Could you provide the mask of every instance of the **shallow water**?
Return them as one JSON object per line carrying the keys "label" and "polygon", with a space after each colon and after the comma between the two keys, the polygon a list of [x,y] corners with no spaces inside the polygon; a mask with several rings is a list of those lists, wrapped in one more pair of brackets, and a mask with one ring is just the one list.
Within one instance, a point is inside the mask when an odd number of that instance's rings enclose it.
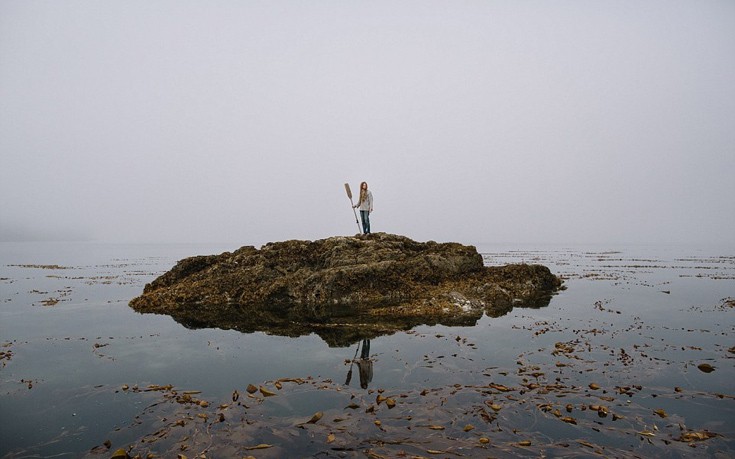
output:
{"label": "shallow water", "polygon": [[[358,345],[332,349],[316,333],[298,338],[214,329],[188,329],[166,316],[136,314],[126,305],[146,284],[184,257],[233,250],[235,246],[62,244],[5,244],[0,244],[0,438],[0,457],[107,457],[118,448],[130,449],[132,454],[235,456],[275,457],[296,456],[347,457],[416,455],[441,457],[590,456],[732,457],[735,453],[735,341],[735,308],[728,299],[735,298],[735,249],[691,247],[514,247],[478,246],[488,265],[522,262],[543,264],[565,279],[566,288],[540,309],[516,308],[500,318],[483,317],[472,327],[422,326],[370,340],[372,379],[365,390],[360,386]],[[704,363],[715,368],[709,373],[697,368]],[[318,412],[324,414],[318,421],[307,423]],[[249,384],[264,390],[247,393]]]}

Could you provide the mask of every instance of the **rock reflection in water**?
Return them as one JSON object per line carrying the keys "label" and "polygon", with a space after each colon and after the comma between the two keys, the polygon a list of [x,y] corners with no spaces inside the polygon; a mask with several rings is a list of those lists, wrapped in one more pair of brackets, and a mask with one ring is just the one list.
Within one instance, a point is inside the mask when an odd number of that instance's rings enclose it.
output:
{"label": "rock reflection in water", "polygon": [[348,347],[362,340],[368,340],[402,331],[406,331],[421,325],[433,326],[437,325],[450,326],[475,326],[484,314],[490,317],[499,317],[507,314],[515,307],[531,308],[536,309],[548,306],[552,295],[546,295],[519,302],[496,305],[482,309],[472,309],[459,313],[455,311],[441,314],[418,314],[408,305],[368,309],[346,305],[322,308],[319,313],[310,314],[296,313],[292,310],[257,308],[243,308],[232,306],[225,314],[219,309],[207,315],[208,308],[200,308],[196,314],[187,314],[174,317],[176,321],[190,329],[217,328],[228,330],[235,330],[245,333],[263,332],[268,334],[289,337],[297,337],[316,334],[331,347]]}

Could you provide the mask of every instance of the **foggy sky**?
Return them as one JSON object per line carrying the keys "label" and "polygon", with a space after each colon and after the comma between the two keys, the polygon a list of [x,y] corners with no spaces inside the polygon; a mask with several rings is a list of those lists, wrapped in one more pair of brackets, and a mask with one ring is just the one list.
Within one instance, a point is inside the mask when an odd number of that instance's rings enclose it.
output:
{"label": "foggy sky", "polygon": [[0,1],[0,239],[82,238],[115,242],[229,242],[239,245],[355,234],[358,228],[342,184],[367,181],[375,197],[372,230],[403,234],[415,239],[477,243],[735,243],[735,1],[342,1]]}

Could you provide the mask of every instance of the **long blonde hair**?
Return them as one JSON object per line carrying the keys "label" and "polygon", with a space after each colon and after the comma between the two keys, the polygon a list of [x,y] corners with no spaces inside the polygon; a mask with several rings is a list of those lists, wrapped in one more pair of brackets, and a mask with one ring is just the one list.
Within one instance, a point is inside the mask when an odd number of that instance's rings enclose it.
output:
{"label": "long blonde hair", "polygon": [[[359,196],[358,205],[362,204],[363,202],[367,200],[368,196],[368,187],[367,182],[363,181],[360,186],[360,192]],[[363,185],[365,185],[364,189]]]}

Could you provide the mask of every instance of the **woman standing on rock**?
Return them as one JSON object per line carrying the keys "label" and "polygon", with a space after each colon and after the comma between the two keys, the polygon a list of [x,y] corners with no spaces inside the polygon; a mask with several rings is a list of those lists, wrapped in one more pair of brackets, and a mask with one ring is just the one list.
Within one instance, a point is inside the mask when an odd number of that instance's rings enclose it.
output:
{"label": "woman standing on rock", "polygon": [[372,194],[368,189],[368,185],[366,182],[362,182],[360,186],[360,193],[358,203],[352,207],[359,208],[361,216],[363,232],[365,234],[371,234],[369,216],[373,209],[373,198]]}

